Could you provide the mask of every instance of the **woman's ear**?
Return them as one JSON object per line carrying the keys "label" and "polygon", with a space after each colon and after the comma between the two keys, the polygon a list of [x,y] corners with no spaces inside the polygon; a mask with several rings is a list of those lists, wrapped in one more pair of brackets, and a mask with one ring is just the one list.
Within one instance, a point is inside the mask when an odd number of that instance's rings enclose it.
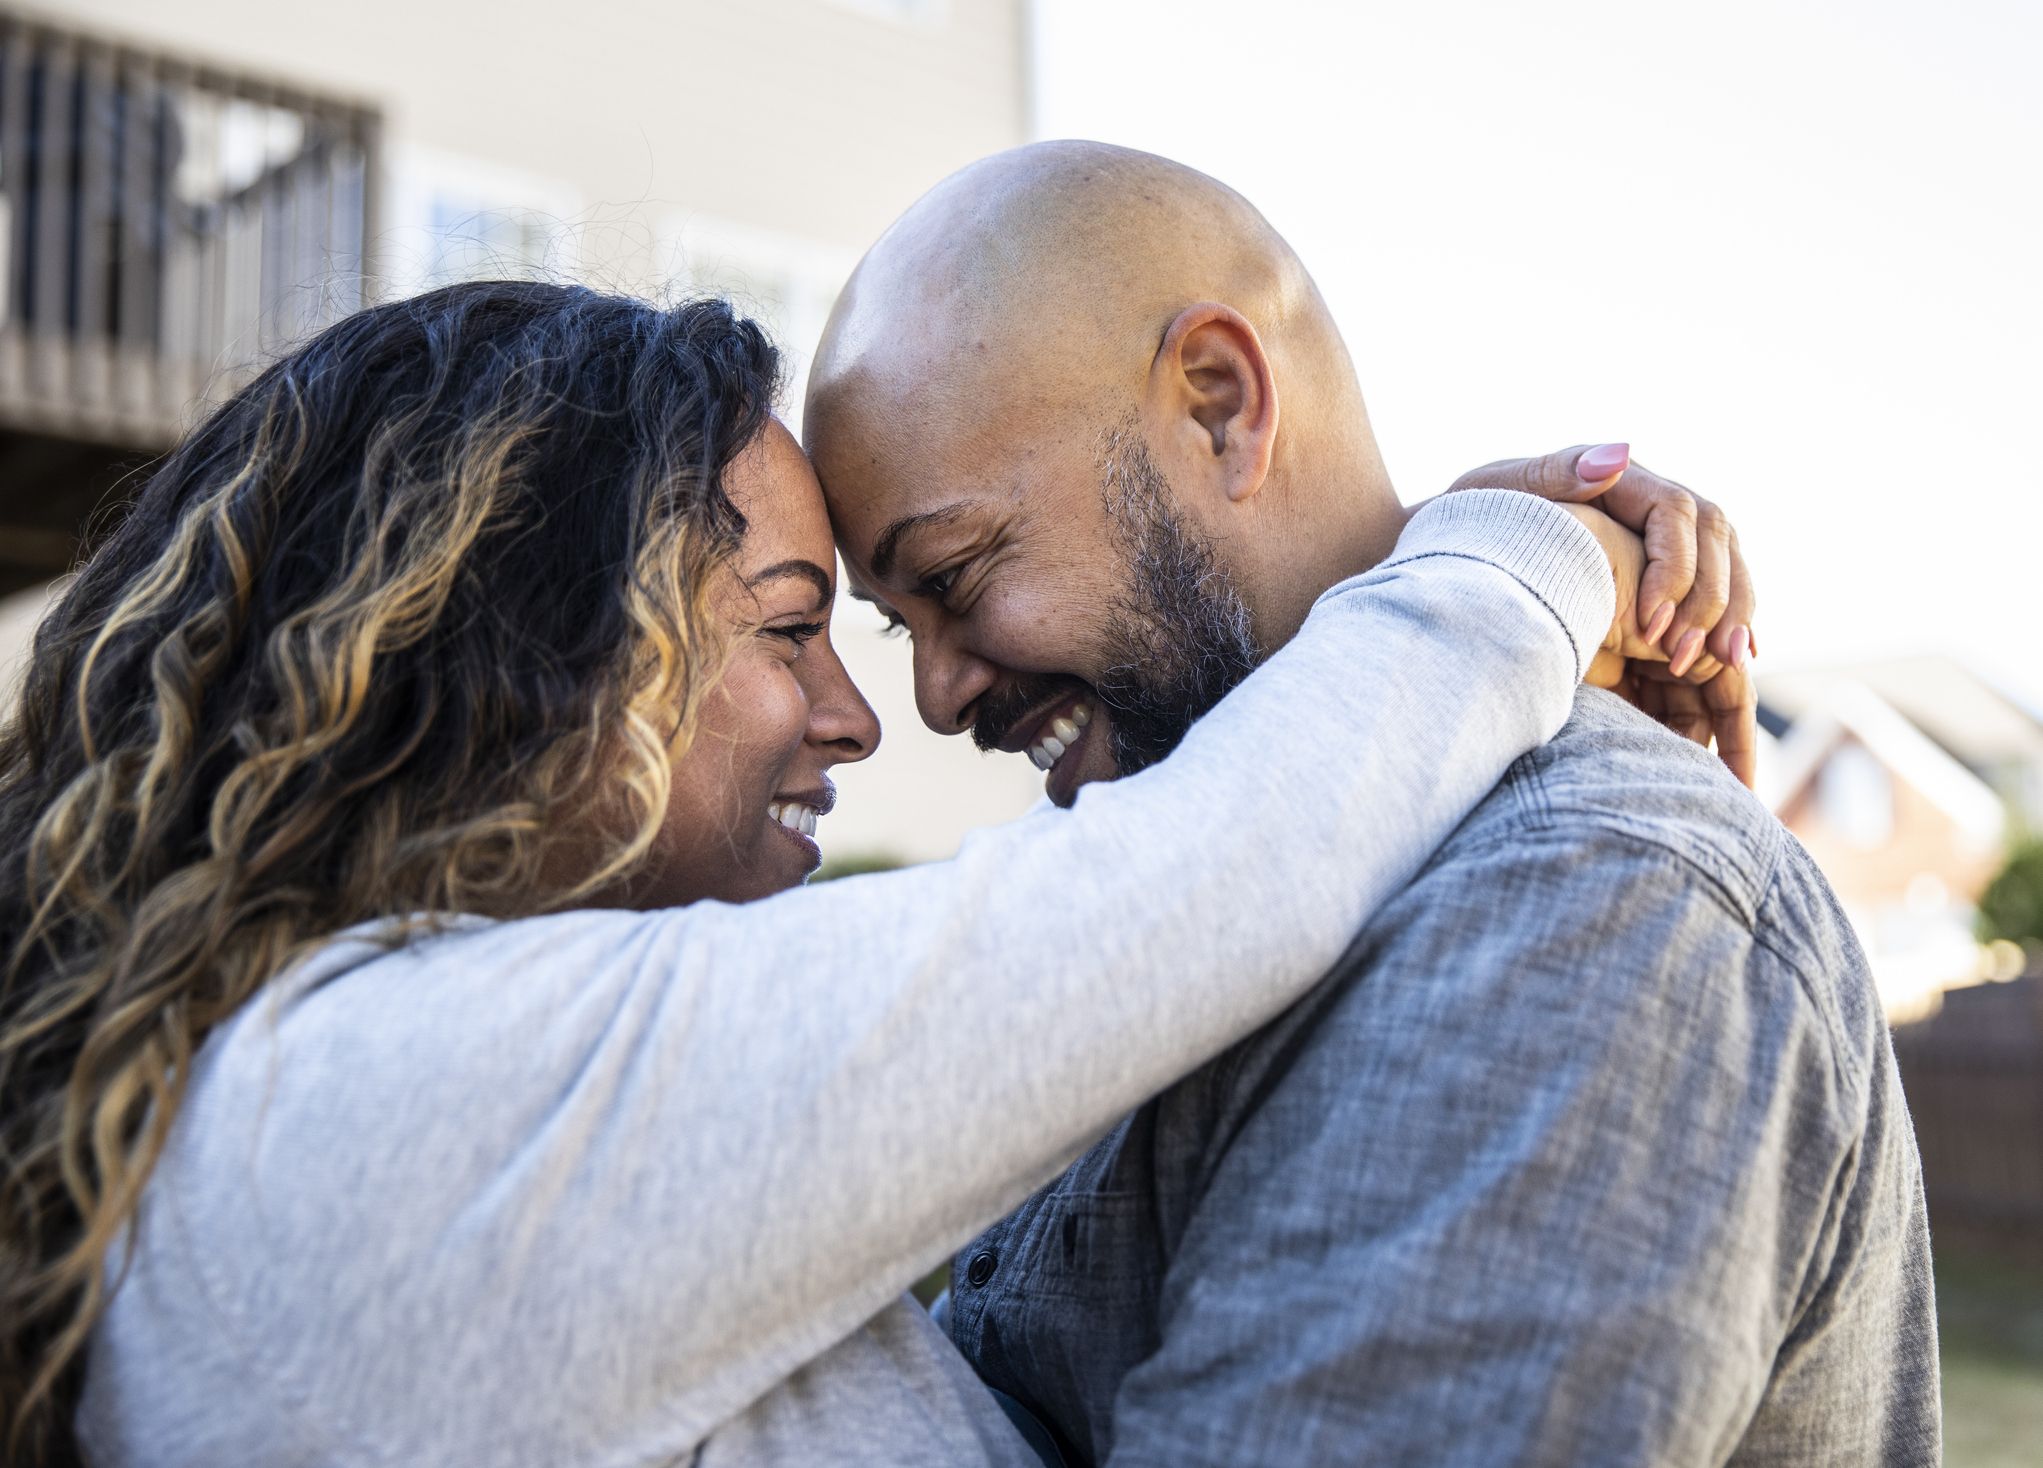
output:
{"label": "woman's ear", "polygon": [[1260,490],[1269,472],[1278,420],[1278,400],[1270,364],[1254,327],[1236,309],[1217,303],[1205,302],[1186,307],[1171,321],[1152,365],[1148,387],[1153,422],[1161,422],[1173,443],[1184,443],[1199,470],[1210,470],[1227,500],[1246,502]]}

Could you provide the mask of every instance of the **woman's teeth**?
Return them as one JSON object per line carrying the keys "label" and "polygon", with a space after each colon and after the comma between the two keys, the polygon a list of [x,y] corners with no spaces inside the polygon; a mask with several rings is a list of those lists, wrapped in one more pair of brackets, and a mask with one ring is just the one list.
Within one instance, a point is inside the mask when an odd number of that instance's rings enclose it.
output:
{"label": "woman's teeth", "polygon": [[1082,702],[1075,705],[1067,716],[1053,719],[1044,735],[1025,752],[1039,770],[1048,771],[1077,740],[1092,718],[1090,705]]}
{"label": "woman's teeth", "polygon": [[783,826],[811,838],[815,836],[820,813],[817,808],[797,802],[769,804],[768,811],[769,817]]}

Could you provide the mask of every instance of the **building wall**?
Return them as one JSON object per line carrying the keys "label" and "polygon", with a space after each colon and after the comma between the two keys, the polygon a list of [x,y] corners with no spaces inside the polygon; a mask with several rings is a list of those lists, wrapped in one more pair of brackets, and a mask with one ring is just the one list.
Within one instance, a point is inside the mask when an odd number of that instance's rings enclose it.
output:
{"label": "building wall", "polygon": [[25,8],[60,22],[190,60],[222,65],[374,106],[384,118],[382,219],[370,245],[384,287],[400,295],[462,276],[538,273],[656,297],[687,288],[730,293],[773,328],[789,351],[791,411],[798,411],[808,357],[837,290],[864,249],[921,192],[965,162],[1026,140],[1026,0],[590,0],[578,6],[527,0],[352,0],[348,5],[280,7],[267,0],[66,0]]}
{"label": "building wall", "polygon": [[[788,416],[798,415],[804,367],[835,295],[863,249],[930,184],[972,159],[1025,141],[1025,0],[591,0],[576,6],[525,0],[353,0],[342,6],[281,6],[270,0],[65,0],[30,8],[61,24],[370,103],[382,111],[386,170],[379,258],[391,288],[402,292],[459,274],[540,272],[648,294],[703,287],[732,293],[776,330],[794,372]],[[916,718],[906,644],[882,641],[871,609],[847,602],[839,611],[841,651],[888,731],[877,757],[840,773],[841,805],[820,833],[831,855],[947,856],[967,830],[1014,816],[1039,797],[1041,777],[1023,757],[982,757],[962,739],[937,739]],[[0,671],[17,668],[40,590],[23,594],[0,629]]]}
{"label": "building wall", "polygon": [[383,108],[392,138],[566,184],[588,205],[687,208],[857,252],[933,181],[970,159],[1022,141],[1026,124],[1021,0],[586,0],[351,0],[346,5],[286,6],[259,0],[62,0],[60,19],[358,96]]}
{"label": "building wall", "polygon": [[[1778,810],[1783,822],[1809,850],[1846,905],[1862,912],[1900,906],[1922,896],[1921,879],[1926,875],[1939,883],[1949,900],[1966,905],[1974,901],[1995,872],[2003,854],[1998,845],[1978,842],[1944,811],[1906,782],[1875,763],[1885,783],[1883,807],[1871,828],[1864,828],[1865,811],[1826,811],[1821,774]],[[1831,758],[1865,756],[1865,746],[1848,739]]]}

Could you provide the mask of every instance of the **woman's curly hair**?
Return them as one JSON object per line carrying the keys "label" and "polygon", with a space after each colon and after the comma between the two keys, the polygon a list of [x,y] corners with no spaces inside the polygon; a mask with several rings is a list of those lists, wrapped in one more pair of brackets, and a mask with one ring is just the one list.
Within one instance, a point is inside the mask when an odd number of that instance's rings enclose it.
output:
{"label": "woman's curly hair", "polygon": [[760,328],[713,300],[665,309],[580,288],[481,281],[370,309],[330,328],[222,405],[152,472],[129,513],[39,628],[18,711],[0,734],[0,1409],[7,1462],[68,1462],[85,1342],[119,1274],[119,1244],[175,1117],[194,1055],[207,1035],[282,970],[342,929],[378,919],[405,925],[453,911],[516,917],[577,904],[629,876],[647,852],[667,807],[668,775],[721,655],[705,606],[712,571],[734,550],[745,525],[723,489],[724,470],[768,422],[778,384],[778,356]]}

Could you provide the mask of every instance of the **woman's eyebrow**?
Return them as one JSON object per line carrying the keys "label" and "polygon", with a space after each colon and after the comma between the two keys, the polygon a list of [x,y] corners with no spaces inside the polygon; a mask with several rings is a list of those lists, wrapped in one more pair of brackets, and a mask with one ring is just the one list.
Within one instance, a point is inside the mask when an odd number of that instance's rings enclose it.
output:
{"label": "woman's eyebrow", "polygon": [[769,581],[791,576],[807,580],[816,587],[818,607],[827,605],[834,594],[831,577],[822,567],[806,559],[795,558],[778,562],[746,578],[746,585],[754,591]]}

